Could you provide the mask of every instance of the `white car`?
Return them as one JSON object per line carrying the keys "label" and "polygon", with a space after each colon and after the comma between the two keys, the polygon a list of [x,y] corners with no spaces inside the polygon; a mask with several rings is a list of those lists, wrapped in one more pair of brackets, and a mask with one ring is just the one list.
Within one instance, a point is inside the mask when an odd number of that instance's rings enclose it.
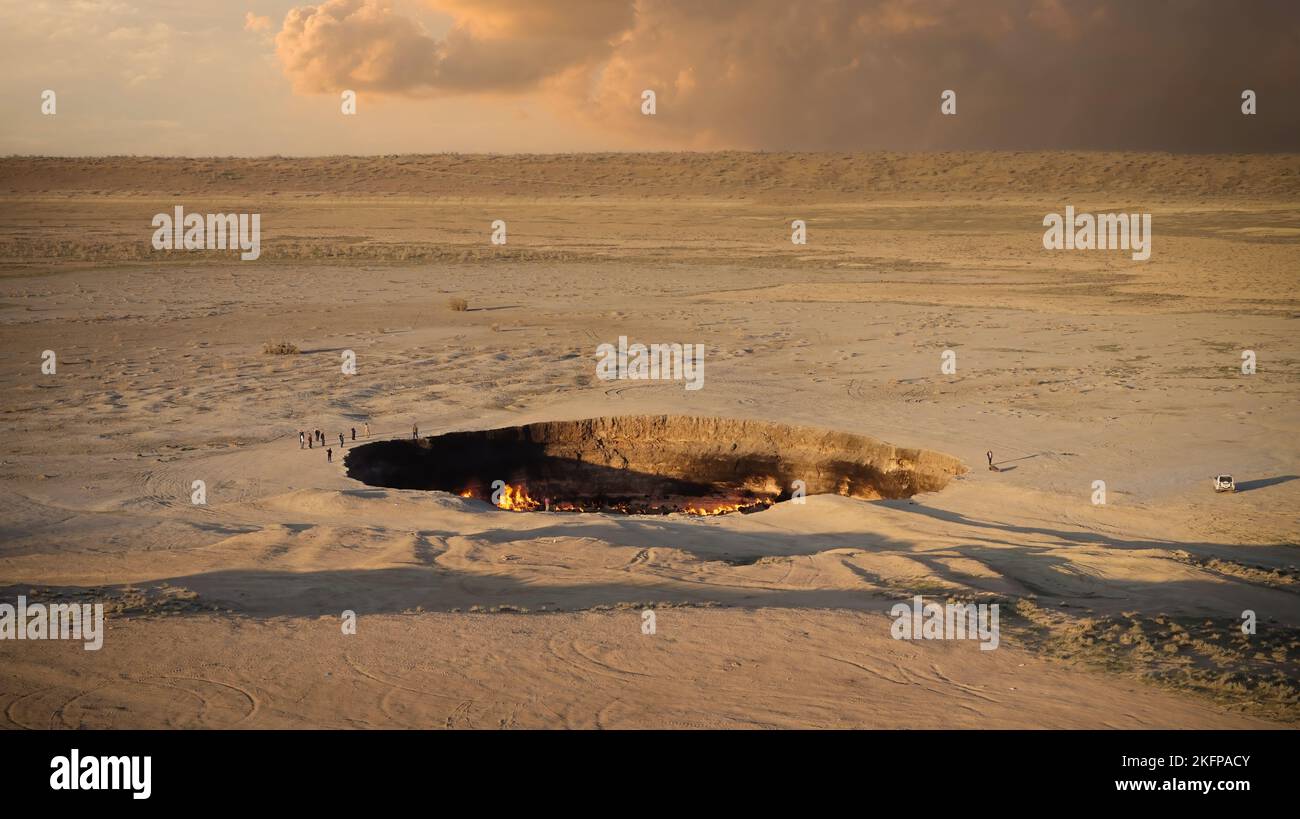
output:
{"label": "white car", "polygon": [[1235,492],[1235,483],[1232,475],[1219,475],[1214,477],[1214,488],[1216,492]]}

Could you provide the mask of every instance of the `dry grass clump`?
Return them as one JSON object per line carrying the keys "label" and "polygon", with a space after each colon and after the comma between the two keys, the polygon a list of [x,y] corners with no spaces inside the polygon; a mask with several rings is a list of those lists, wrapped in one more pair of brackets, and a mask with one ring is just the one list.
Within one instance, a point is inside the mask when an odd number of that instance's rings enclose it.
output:
{"label": "dry grass clump", "polygon": [[264,354],[273,355],[294,355],[299,354],[300,350],[297,346],[290,342],[283,341],[277,342],[267,342],[264,346],[262,350]]}
{"label": "dry grass clump", "polygon": [[448,306],[452,311],[463,312],[468,310],[468,302],[464,298],[456,297],[452,297],[448,299]]}
{"label": "dry grass clump", "polygon": [[1015,613],[1027,619],[1032,633],[1024,635],[1054,655],[1076,660],[1175,689],[1193,691],[1234,709],[1290,723],[1300,722],[1300,630],[1266,620],[1258,623],[1256,634],[1243,634],[1241,618],[1210,619],[1124,612],[1119,615],[1071,617],[1022,599],[1016,604]]}
{"label": "dry grass clump", "polygon": [[1211,557],[1197,557],[1182,549],[1171,552],[1174,560],[1214,572],[1221,575],[1226,575],[1260,585],[1295,590],[1300,588],[1300,568],[1293,564],[1286,567],[1277,567],[1250,565],[1242,562]]}

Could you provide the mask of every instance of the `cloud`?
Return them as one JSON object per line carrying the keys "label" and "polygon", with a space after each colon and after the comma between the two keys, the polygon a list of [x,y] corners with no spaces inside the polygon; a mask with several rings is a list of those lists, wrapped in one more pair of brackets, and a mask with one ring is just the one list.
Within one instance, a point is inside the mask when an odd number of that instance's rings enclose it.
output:
{"label": "cloud", "polygon": [[102,42],[115,56],[114,62],[128,86],[136,86],[160,80],[169,72],[174,56],[174,45],[178,32],[165,22],[153,22],[145,25],[123,25],[114,28],[102,36]]}
{"label": "cloud", "polygon": [[250,11],[245,14],[245,30],[254,32],[267,31],[272,27],[273,22],[269,16],[259,16]]}
{"label": "cloud", "polygon": [[449,0],[431,4],[451,12],[456,22],[443,39],[433,39],[416,20],[399,14],[388,0],[329,0],[321,5],[292,8],[276,38],[277,53],[296,90],[309,93],[333,92],[343,88],[388,93],[418,95],[526,91],[562,71],[607,57],[611,47],[609,39],[630,26],[634,19],[632,2],[599,3],[576,14],[574,5],[537,3],[533,0]]}
{"label": "cloud", "polygon": [[[631,137],[646,145],[821,150],[993,148],[1075,148],[1201,150],[1275,150],[1300,148],[1300,103],[1294,93],[1294,78],[1300,75],[1300,5],[1286,0],[1183,0],[1176,5],[1126,0],[830,0],[611,0],[582,4],[536,0],[427,0],[454,21],[446,35],[436,38],[384,0],[330,0],[290,11],[276,40],[279,59],[298,92],[317,93],[349,88],[399,96],[536,94],[592,127]],[[1260,116],[1242,117],[1239,96],[1246,87],[1259,93]],[[958,116],[940,116],[939,99],[945,88],[957,91]],[[638,110],[643,89],[656,91],[658,114],[645,118]]]}
{"label": "cloud", "polygon": [[308,6],[290,9],[276,38],[276,53],[296,91],[307,93],[327,93],[347,89],[409,94],[429,90],[436,81],[439,44],[425,33],[415,21],[395,13],[388,3],[365,0],[331,0],[319,6]]}

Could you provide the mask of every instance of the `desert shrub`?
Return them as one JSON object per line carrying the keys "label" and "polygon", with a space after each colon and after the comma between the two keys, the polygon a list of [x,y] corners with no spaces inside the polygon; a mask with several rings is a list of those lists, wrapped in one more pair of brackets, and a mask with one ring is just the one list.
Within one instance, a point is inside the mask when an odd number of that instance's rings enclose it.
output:
{"label": "desert shrub", "polygon": [[291,342],[283,341],[277,342],[267,342],[263,348],[263,353],[270,355],[292,355],[300,353],[299,348]]}
{"label": "desert shrub", "polygon": [[461,312],[467,311],[468,307],[468,303],[465,299],[457,297],[448,298],[448,306],[452,311]]}

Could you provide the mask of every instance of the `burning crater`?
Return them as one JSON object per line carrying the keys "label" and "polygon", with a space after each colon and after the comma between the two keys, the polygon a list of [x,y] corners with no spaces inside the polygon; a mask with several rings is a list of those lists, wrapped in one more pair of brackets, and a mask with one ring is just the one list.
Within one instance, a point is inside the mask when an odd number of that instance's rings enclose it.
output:
{"label": "burning crater", "polygon": [[623,416],[560,422],[545,422],[483,431],[457,432],[415,440],[390,440],[358,446],[348,452],[345,462],[348,476],[372,486],[443,491],[492,502],[504,509],[647,514],[687,513],[704,515],[757,511],[791,497],[796,481],[803,481],[806,494],[834,493],[863,499],[906,498],[920,492],[938,490],[967,469],[956,458],[934,451],[901,448],[861,435],[746,420],[674,416]]}

